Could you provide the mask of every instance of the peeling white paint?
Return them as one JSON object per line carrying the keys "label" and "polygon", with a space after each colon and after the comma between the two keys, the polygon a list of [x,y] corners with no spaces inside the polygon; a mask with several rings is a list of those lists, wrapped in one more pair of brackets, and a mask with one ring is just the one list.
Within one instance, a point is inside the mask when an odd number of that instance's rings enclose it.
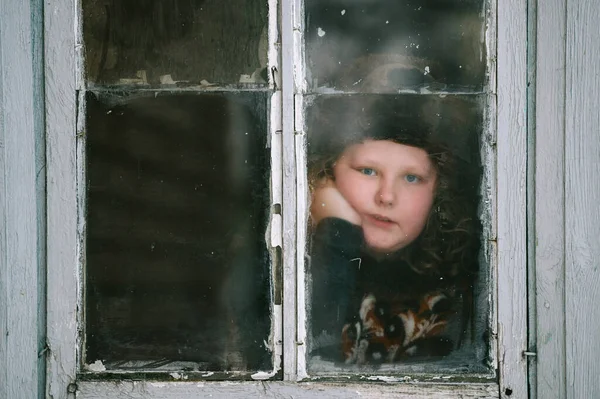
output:
{"label": "peeling white paint", "polygon": [[383,376],[370,376],[366,378],[367,380],[376,381],[387,382],[385,383],[401,382],[412,381],[411,377],[407,376],[403,377]]}
{"label": "peeling white paint", "polygon": [[323,37],[326,33],[321,27],[318,27],[317,32],[317,33],[319,37]]}
{"label": "peeling white paint", "polygon": [[259,372],[252,374],[251,377],[254,380],[266,380],[271,378],[276,374],[273,372],[269,372],[259,371]]}
{"label": "peeling white paint", "polygon": [[344,8],[342,11],[341,9],[341,14],[342,16],[345,15],[346,11]]}
{"label": "peeling white paint", "polygon": [[200,375],[203,377],[209,377],[215,374],[213,373],[215,372],[207,372],[207,373]]}
{"label": "peeling white paint", "polygon": [[173,372],[169,374],[172,375],[170,376],[177,380],[186,380],[189,378],[186,374],[177,372]]}
{"label": "peeling white paint", "polygon": [[86,364],[84,367],[86,370],[94,372],[101,372],[106,371],[106,368],[101,360],[96,360],[94,363],[90,364]]}

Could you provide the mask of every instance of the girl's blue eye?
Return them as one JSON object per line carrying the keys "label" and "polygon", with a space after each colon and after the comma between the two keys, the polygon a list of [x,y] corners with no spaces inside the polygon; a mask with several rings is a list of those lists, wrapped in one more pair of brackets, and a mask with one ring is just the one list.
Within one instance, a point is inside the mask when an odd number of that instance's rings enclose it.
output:
{"label": "girl's blue eye", "polygon": [[369,176],[373,176],[376,175],[376,171],[374,169],[370,168],[364,168],[360,169],[360,172],[364,174]]}
{"label": "girl's blue eye", "polygon": [[405,176],[405,180],[409,183],[416,183],[420,181],[420,178],[417,176],[415,175],[409,174]]}

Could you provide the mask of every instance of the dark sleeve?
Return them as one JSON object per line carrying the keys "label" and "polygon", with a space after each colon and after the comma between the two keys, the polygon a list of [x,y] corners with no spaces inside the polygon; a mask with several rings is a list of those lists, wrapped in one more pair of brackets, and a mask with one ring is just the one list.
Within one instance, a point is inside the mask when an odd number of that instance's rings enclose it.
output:
{"label": "dark sleeve", "polygon": [[359,266],[363,236],[361,228],[342,219],[334,218],[326,218],[321,221],[317,227],[313,237],[311,256],[312,294],[312,309],[311,313],[312,331],[315,336],[319,335],[323,330],[338,337],[346,320],[346,316],[351,313],[348,308],[354,293]]}

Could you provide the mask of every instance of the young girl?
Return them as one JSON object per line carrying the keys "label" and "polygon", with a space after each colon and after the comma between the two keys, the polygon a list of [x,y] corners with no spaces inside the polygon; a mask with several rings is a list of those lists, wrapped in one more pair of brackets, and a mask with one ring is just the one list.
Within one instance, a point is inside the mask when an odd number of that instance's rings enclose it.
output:
{"label": "young girl", "polygon": [[[311,219],[313,230],[311,257],[313,349],[323,357],[343,360],[347,363],[393,362],[413,356],[443,356],[458,346],[466,333],[472,300],[472,287],[477,267],[480,225],[477,216],[480,161],[457,156],[448,141],[460,130],[448,122],[457,118],[448,118],[441,107],[436,119],[424,114],[435,104],[402,98],[365,103],[363,99],[337,106],[354,109],[351,119],[336,118],[347,122],[338,128],[342,134],[327,133],[328,123],[316,122],[315,135],[320,136],[310,150],[312,190]],[[463,140],[470,135],[469,128],[463,126]]]}

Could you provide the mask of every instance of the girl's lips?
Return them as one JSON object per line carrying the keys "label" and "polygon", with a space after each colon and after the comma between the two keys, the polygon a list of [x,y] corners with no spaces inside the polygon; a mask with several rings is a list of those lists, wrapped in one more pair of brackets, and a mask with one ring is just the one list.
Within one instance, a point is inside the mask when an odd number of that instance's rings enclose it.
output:
{"label": "girl's lips", "polygon": [[380,215],[368,215],[368,219],[369,223],[378,227],[385,228],[389,228],[391,227],[396,223],[391,220]]}

